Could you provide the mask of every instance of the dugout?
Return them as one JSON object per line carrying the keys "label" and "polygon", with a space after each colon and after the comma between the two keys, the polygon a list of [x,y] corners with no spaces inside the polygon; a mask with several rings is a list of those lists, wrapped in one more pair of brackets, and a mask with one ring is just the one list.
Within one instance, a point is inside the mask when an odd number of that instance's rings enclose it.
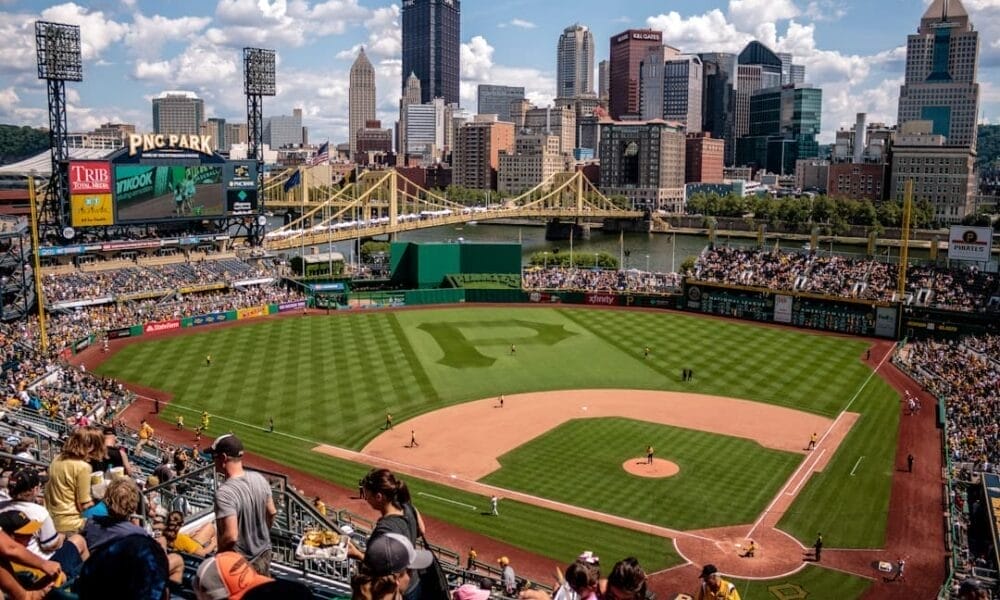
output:
{"label": "dugout", "polygon": [[435,243],[393,242],[390,251],[390,275],[393,286],[405,289],[428,289],[442,287],[447,277],[451,275],[484,273],[521,275],[521,245],[514,243]]}
{"label": "dugout", "polygon": [[345,261],[343,254],[336,252],[328,252],[294,257],[290,260],[291,269],[294,274],[306,278],[335,277],[343,274]]}

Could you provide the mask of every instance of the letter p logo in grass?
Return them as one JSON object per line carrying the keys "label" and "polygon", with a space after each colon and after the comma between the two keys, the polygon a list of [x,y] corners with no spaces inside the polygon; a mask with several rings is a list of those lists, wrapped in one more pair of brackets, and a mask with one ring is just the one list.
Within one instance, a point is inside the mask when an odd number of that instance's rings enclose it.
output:
{"label": "letter p logo in grass", "polygon": [[478,348],[494,348],[499,352],[504,352],[513,344],[519,347],[543,345],[552,346],[577,334],[560,325],[519,320],[487,322],[455,322],[421,323],[417,328],[430,334],[445,355],[438,362],[444,365],[456,368],[477,368],[493,366],[497,359],[482,353]]}

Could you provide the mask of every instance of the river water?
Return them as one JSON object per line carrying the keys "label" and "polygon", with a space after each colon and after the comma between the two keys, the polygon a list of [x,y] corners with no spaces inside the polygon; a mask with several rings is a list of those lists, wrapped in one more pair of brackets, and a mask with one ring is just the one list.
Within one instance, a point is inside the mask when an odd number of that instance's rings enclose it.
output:
{"label": "river water", "polygon": [[[624,267],[663,272],[678,268],[687,257],[698,255],[708,244],[708,236],[694,235],[676,235],[660,233],[625,233],[621,241],[618,233],[606,233],[598,229],[592,229],[589,239],[573,239],[573,255],[605,252],[619,258],[625,250],[629,254],[624,259]],[[526,265],[534,252],[570,252],[570,241],[549,242],[544,239],[545,227],[539,226],[484,224],[437,227],[400,233],[397,241],[430,242],[521,242],[523,261]],[[821,243],[819,251],[846,256],[861,257],[867,249],[862,246]],[[356,241],[346,241],[332,244],[333,251],[342,253],[349,262],[354,262],[357,245]],[[729,238],[720,235],[716,240],[719,245],[750,247],[756,246],[756,238]],[[787,250],[801,250],[803,243],[796,241],[781,241],[780,247]],[[927,250],[910,249],[911,259],[927,259]],[[894,262],[898,259],[898,249],[888,249],[888,259]],[[318,252],[327,252],[331,247],[325,244],[318,247]],[[767,247],[774,247],[774,237],[767,241]],[[291,256],[299,254],[298,250],[290,250],[286,255]],[[880,256],[886,257],[887,249],[880,249]]]}

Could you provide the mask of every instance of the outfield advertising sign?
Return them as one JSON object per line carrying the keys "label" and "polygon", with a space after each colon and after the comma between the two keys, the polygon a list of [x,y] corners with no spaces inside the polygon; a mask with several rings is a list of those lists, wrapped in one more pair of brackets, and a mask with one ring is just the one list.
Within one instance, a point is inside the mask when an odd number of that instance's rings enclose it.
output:
{"label": "outfield advertising sign", "polygon": [[173,320],[160,322],[151,322],[144,325],[144,333],[155,333],[173,330],[181,328],[181,322],[178,318]]}
{"label": "outfield advertising sign", "polygon": [[268,315],[268,309],[266,305],[259,306],[240,309],[237,310],[237,318],[241,320],[246,319],[264,316]]}
{"label": "outfield advertising sign", "polygon": [[213,313],[195,316],[191,318],[191,326],[197,326],[208,325],[216,323],[224,322],[228,320],[228,315],[224,311],[219,313]]}
{"label": "outfield advertising sign", "polygon": [[781,323],[792,323],[793,299],[791,296],[781,295],[775,295],[774,314],[774,321]]}
{"label": "outfield advertising sign", "polygon": [[109,330],[105,333],[108,339],[116,339],[127,338],[132,336],[132,329],[133,328],[129,327],[124,328]]}
{"label": "outfield advertising sign", "polygon": [[992,238],[993,230],[989,227],[952,226],[950,230],[948,249],[948,260],[963,260],[981,262],[989,262],[991,258]]}
{"label": "outfield advertising sign", "polygon": [[283,303],[278,305],[278,312],[286,312],[305,308],[306,304],[305,301],[296,301],[298,302]]}
{"label": "outfield advertising sign", "polygon": [[111,165],[106,161],[71,161],[68,168],[70,197],[71,223],[75,227],[105,226],[114,224],[114,216],[112,196]]}
{"label": "outfield advertising sign", "polygon": [[612,306],[618,304],[618,296],[611,293],[586,293],[584,299],[584,303],[588,305],[597,305]]}

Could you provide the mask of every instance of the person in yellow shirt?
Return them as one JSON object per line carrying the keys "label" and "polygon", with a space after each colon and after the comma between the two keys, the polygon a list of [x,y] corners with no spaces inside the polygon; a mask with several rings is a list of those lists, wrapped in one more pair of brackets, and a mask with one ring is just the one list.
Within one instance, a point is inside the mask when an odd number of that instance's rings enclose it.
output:
{"label": "person in yellow shirt", "polygon": [[204,533],[200,530],[194,537],[180,531],[184,524],[184,515],[179,511],[173,511],[168,514],[162,537],[166,550],[199,556],[205,556],[214,552],[217,548],[217,539],[214,533],[214,525],[211,531],[204,534],[207,539],[203,542],[198,539]]}
{"label": "person in yellow shirt", "polygon": [[207,411],[203,411],[201,415],[201,428],[203,431],[209,428],[210,419],[210,415]]}
{"label": "person in yellow shirt", "polygon": [[708,564],[703,567],[700,577],[702,581],[696,600],[740,600],[740,596],[735,585],[723,579],[715,566],[716,565]]}
{"label": "person in yellow shirt", "polygon": [[139,455],[144,446],[152,444],[154,431],[153,427],[143,418],[138,434],[139,441],[134,450],[135,455]]}

